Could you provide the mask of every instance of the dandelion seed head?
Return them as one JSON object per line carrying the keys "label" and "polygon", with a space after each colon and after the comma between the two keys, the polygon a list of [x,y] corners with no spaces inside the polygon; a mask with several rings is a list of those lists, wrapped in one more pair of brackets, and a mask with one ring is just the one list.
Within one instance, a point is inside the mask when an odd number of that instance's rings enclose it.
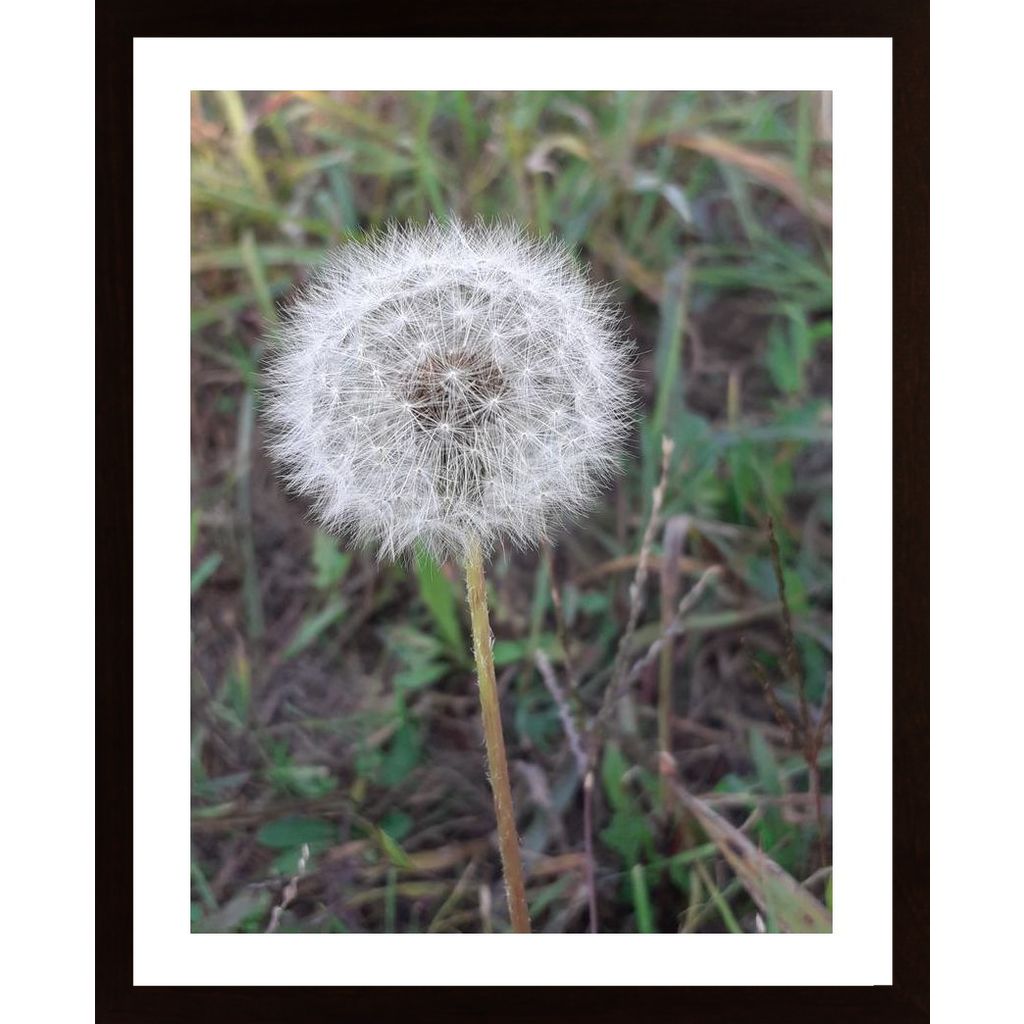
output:
{"label": "dandelion seed head", "polygon": [[267,365],[265,403],[271,450],[290,488],[311,498],[312,510],[323,527],[377,549],[381,557],[398,558],[419,542],[439,561],[462,557],[475,540],[487,551],[503,541],[526,547],[547,538],[556,527],[586,511],[616,468],[632,416],[631,350],[605,292],[591,283],[560,241],[532,239],[516,226],[432,222],[424,226],[395,226],[334,251],[284,318]]}

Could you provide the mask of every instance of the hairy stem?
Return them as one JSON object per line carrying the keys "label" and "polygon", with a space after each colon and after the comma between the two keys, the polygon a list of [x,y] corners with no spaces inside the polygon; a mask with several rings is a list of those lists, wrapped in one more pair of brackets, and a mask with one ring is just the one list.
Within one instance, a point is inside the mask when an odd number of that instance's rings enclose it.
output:
{"label": "hairy stem", "polygon": [[484,732],[490,779],[494,800],[500,851],[513,932],[526,933],[531,932],[509,777],[493,658],[482,555],[479,544],[474,541],[466,561],[467,588]]}

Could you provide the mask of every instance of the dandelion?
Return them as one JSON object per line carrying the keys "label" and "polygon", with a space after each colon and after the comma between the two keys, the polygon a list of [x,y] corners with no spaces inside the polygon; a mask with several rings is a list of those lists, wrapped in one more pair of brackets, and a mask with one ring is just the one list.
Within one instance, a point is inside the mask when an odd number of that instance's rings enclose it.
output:
{"label": "dandelion", "polygon": [[529,931],[491,654],[483,571],[484,556],[506,541],[523,548],[547,540],[562,523],[587,511],[616,467],[631,416],[633,392],[628,371],[630,353],[607,295],[589,281],[560,242],[534,240],[515,226],[432,222],[424,227],[393,227],[335,251],[284,318],[267,374],[266,412],[271,437],[270,448],[291,490],[310,497],[312,512],[324,528],[376,549],[380,558],[397,558],[420,545],[440,562],[458,558],[465,566],[490,770],[513,928]]}
{"label": "dandelion", "polygon": [[616,315],[601,292],[590,285],[561,244],[531,240],[512,226],[431,225],[420,228],[392,228],[367,242],[345,246],[330,256],[308,290],[286,316],[269,374],[268,414],[273,431],[272,449],[291,488],[312,498],[313,512],[325,527],[376,549],[382,558],[396,558],[421,543],[438,561],[465,558],[474,542],[486,553],[503,540],[525,547],[547,538],[565,519],[585,511],[616,464],[631,406],[626,350],[618,338]]}

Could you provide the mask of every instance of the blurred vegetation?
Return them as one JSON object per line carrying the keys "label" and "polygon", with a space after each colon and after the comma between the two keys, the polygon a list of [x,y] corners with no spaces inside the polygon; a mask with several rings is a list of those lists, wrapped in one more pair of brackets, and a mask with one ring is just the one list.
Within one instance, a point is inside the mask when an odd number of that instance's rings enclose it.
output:
{"label": "blurred vegetation", "polygon": [[[581,768],[566,731],[574,720],[587,735],[602,703],[631,612],[630,592],[659,474],[661,435],[675,442],[634,632],[625,642],[631,680],[598,736],[592,797],[593,876],[601,932],[801,930],[830,927],[831,659],[831,114],[828,94],[540,93],[195,93],[192,100],[192,927],[200,931],[506,931],[507,922],[458,567],[384,564],[319,532],[279,487],[264,454],[255,390],[267,324],[326,249],[390,220],[501,215],[566,239],[616,291],[639,349],[635,370],[645,400],[631,455],[602,508],[544,552],[498,557],[490,568],[495,654],[535,931],[589,928]],[[650,650],[691,596],[671,642]],[[710,566],[722,567],[695,595],[691,589]]]}

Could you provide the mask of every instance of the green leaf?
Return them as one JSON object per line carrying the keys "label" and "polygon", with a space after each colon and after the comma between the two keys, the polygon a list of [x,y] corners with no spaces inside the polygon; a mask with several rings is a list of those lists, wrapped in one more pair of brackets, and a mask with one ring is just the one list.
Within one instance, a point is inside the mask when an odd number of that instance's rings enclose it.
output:
{"label": "green leaf", "polygon": [[268,777],[275,788],[300,796],[313,799],[325,796],[337,788],[337,782],[327,767],[322,765],[292,764],[281,764],[270,769]]}
{"label": "green leaf", "polygon": [[605,745],[601,768],[601,778],[609,802],[613,809],[612,821],[600,834],[602,841],[610,848],[618,852],[627,865],[633,865],[644,855],[651,861],[656,855],[651,828],[646,815],[626,789],[623,779],[629,767],[620,749],[613,742]]}
{"label": "green leaf", "polygon": [[203,585],[215,572],[219,566],[222,560],[222,554],[215,552],[207,556],[197,567],[192,574],[191,579],[191,594],[195,594]]}
{"label": "green leaf", "polygon": [[420,595],[432,617],[438,633],[454,657],[461,662],[465,660],[466,648],[458,613],[458,602],[453,584],[444,575],[431,557],[424,550],[418,549],[415,562]]}
{"label": "green leaf", "polygon": [[285,849],[313,843],[333,841],[337,836],[337,829],[331,822],[316,818],[297,816],[287,816],[265,824],[257,833],[257,841],[264,846],[275,849]]}
{"label": "green leaf", "polygon": [[387,814],[380,822],[381,829],[387,832],[394,840],[401,842],[410,832],[415,822],[410,815],[400,810],[396,810]]}
{"label": "green leaf", "polygon": [[412,867],[412,862],[407,854],[395,838],[382,828],[374,826],[373,831],[374,839],[390,862],[398,868],[407,869]]}
{"label": "green leaf", "polygon": [[284,660],[288,660],[306,648],[322,633],[330,626],[341,618],[346,608],[345,602],[338,597],[329,602],[320,612],[306,619],[296,632],[291,642],[282,655]]}
{"label": "green leaf", "polygon": [[434,634],[426,633],[407,625],[395,625],[386,627],[384,633],[387,646],[408,666],[439,659],[444,654],[445,646]]}
{"label": "green leaf", "polygon": [[556,637],[552,634],[542,634],[537,636],[535,643],[529,639],[496,641],[493,646],[493,656],[496,667],[502,667],[529,659],[534,649],[540,649],[553,660],[561,660],[563,656]]}
{"label": "green leaf", "polygon": [[419,763],[422,746],[418,729],[412,721],[406,719],[396,733],[381,764],[379,778],[380,784],[387,787],[393,787],[404,781]]}
{"label": "green leaf", "polygon": [[322,531],[318,531],[314,534],[312,546],[312,560],[315,572],[314,583],[317,588],[325,590],[335,587],[345,575],[351,562],[351,555],[340,550],[335,539]]}
{"label": "green leaf", "polygon": [[523,660],[528,654],[530,645],[528,640],[501,640],[494,643],[492,650],[495,666],[500,668]]}
{"label": "green leaf", "polygon": [[794,614],[806,611],[809,605],[807,591],[802,577],[794,570],[786,568],[783,572],[787,600],[791,610]]}
{"label": "green leaf", "polygon": [[427,662],[412,665],[395,676],[395,686],[402,691],[409,691],[419,689],[437,681],[447,674],[450,670],[450,666],[444,663]]}
{"label": "green leaf", "polygon": [[611,822],[600,834],[601,841],[611,849],[619,853],[626,864],[636,864],[643,853],[652,859],[655,855],[653,840],[646,816],[633,809],[617,810],[613,813]]}
{"label": "green leaf", "polygon": [[632,802],[624,788],[622,779],[628,768],[626,761],[618,747],[612,743],[607,743],[605,749],[601,769],[601,775],[606,794],[613,809],[622,810],[631,807]]}

